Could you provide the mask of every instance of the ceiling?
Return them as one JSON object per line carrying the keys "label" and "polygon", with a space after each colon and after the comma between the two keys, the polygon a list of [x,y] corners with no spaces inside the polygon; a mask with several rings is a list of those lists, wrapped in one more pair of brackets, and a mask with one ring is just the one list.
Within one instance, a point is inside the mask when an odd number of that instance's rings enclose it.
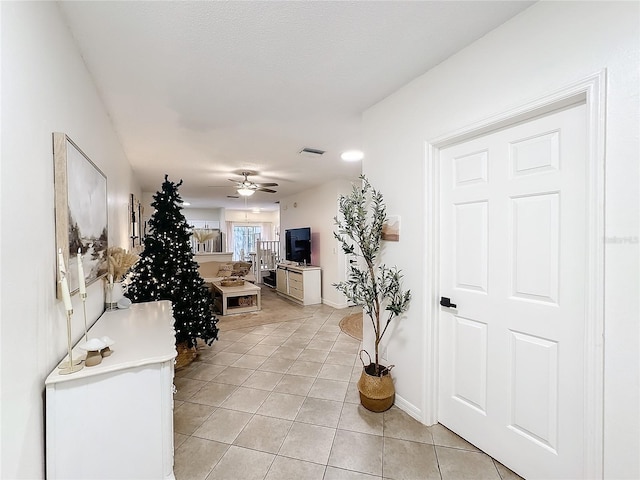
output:
{"label": "ceiling", "polygon": [[[534,3],[529,1],[215,1],[159,2],[73,1],[59,3],[100,93],[137,178],[145,192],[157,192],[166,172],[171,180],[184,179],[180,195],[195,208],[277,209],[276,200],[337,178],[354,178],[360,173],[361,163],[340,161],[341,151],[362,148],[361,119],[362,112]],[[250,181],[279,183],[276,194],[257,192],[247,200],[226,198],[236,192],[229,178],[238,178],[242,169],[258,172]],[[304,146],[327,151],[323,156],[311,158],[298,153]]]}

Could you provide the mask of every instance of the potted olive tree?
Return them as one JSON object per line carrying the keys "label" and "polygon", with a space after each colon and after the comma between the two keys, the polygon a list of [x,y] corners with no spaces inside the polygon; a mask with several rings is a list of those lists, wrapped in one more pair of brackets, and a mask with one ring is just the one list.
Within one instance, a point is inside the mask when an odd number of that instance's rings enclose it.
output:
{"label": "potted olive tree", "polygon": [[369,364],[363,363],[363,370],[358,385],[362,406],[370,410],[379,412],[389,409],[394,402],[395,391],[390,373],[392,366],[380,365],[379,352],[380,343],[392,320],[407,310],[411,297],[410,290],[403,291],[401,287],[402,273],[395,267],[388,267],[378,261],[381,246],[383,226],[387,220],[386,211],[382,194],[372,187],[364,175],[361,176],[362,186],[354,185],[350,195],[339,197],[339,217],[334,218],[337,230],[334,234],[345,254],[356,258],[357,262],[351,262],[348,280],[332,285],[350,301],[363,308],[363,313],[371,320],[375,339],[373,360],[366,350],[360,351],[361,359],[363,351],[369,358]]}

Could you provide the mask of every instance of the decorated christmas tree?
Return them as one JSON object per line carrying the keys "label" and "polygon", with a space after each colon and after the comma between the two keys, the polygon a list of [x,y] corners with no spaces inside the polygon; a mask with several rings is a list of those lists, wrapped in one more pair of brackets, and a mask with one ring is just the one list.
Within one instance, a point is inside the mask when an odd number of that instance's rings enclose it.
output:
{"label": "decorated christmas tree", "polygon": [[197,264],[193,259],[190,241],[191,229],[182,213],[182,201],[177,189],[183,182],[176,184],[169,181],[166,174],[161,190],[153,196],[155,212],[149,221],[149,232],[144,239],[144,249],[130,276],[131,281],[126,295],[135,303],[148,301],[167,300],[172,301],[177,343],[186,342],[188,347],[194,347],[198,337],[210,345],[218,336],[217,319],[211,311],[211,296],[198,271]]}

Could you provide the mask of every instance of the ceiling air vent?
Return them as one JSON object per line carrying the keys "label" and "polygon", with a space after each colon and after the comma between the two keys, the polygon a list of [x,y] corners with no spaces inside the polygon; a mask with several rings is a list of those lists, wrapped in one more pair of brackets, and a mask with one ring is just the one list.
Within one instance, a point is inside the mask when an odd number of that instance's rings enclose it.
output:
{"label": "ceiling air vent", "polygon": [[308,147],[304,147],[299,153],[299,154],[311,157],[315,157],[323,155],[326,152],[323,150]]}

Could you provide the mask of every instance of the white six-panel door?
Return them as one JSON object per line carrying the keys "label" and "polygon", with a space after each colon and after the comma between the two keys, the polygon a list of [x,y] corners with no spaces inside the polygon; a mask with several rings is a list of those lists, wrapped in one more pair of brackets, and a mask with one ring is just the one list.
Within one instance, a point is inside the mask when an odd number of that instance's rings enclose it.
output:
{"label": "white six-panel door", "polygon": [[440,150],[440,159],[440,249],[441,295],[450,298],[457,308],[440,307],[440,363],[438,420],[442,423],[526,478],[584,478],[584,451],[584,387],[586,236],[586,106],[579,105]]}

